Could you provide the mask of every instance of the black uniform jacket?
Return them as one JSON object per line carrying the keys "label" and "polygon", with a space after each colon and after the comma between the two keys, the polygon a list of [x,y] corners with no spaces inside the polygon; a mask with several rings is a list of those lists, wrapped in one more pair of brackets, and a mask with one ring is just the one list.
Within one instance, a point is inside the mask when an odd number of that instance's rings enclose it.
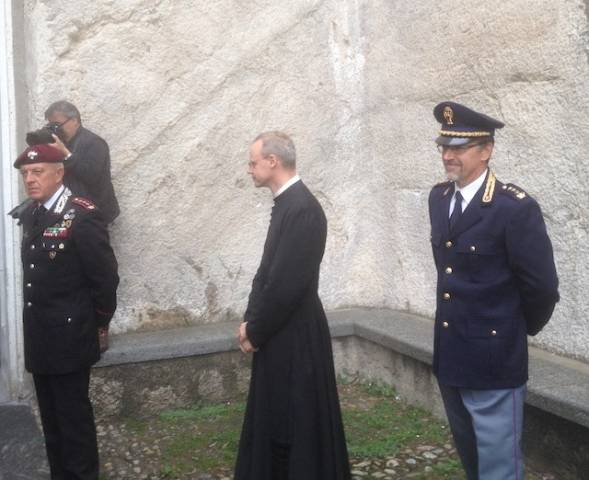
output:
{"label": "black uniform jacket", "polygon": [[76,134],[66,145],[72,154],[64,163],[65,169],[64,183],[76,195],[89,199],[99,207],[103,218],[107,223],[111,223],[120,213],[119,205],[114,190],[111,178],[111,162],[108,144],[100,137],[84,127],[80,126]]}
{"label": "black uniform jacket", "polygon": [[448,211],[454,188],[453,183],[448,182],[435,186],[430,193],[429,203],[432,248],[438,275],[434,349],[434,372],[441,384],[472,389],[492,389],[513,388],[526,383],[528,376],[527,334],[536,334],[548,321],[559,298],[557,277],[552,248],[538,203],[519,188],[510,184],[504,185],[489,171],[485,182],[465,210],[453,231],[449,231]]}
{"label": "black uniform jacket", "polygon": [[300,180],[276,198],[268,233],[260,266],[254,279],[245,316],[248,338],[260,350],[254,354],[249,395],[240,444],[235,475],[235,480],[271,480],[271,461],[270,446],[272,441],[290,446],[289,478],[311,480],[341,480],[350,478],[347,452],[340,410],[332,356],[331,339],[325,314],[318,293],[319,272],[326,241],[327,224],[321,205]]}
{"label": "black uniform jacket", "polygon": [[117,262],[111,248],[105,224],[94,204],[88,200],[74,196],[67,188],[53,206],[35,226],[34,212],[35,206],[31,206],[22,217],[24,231],[21,252],[23,267],[23,307],[25,366],[28,371],[37,374],[64,374],[87,368],[99,359],[99,349],[97,327],[108,325],[116,308],[116,290],[118,285]]}

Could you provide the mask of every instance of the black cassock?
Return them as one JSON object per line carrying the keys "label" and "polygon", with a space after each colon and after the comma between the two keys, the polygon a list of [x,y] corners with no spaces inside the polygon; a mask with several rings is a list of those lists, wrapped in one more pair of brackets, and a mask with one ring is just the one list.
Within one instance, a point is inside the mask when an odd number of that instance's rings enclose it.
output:
{"label": "black cassock", "polygon": [[319,272],[326,241],[327,222],[320,204],[302,182],[298,181],[276,198],[261,263],[254,279],[244,320],[248,322],[247,332],[252,344],[260,350],[254,354],[249,394],[236,465],[235,480],[271,480],[271,446],[273,442],[290,446],[289,480],[338,480],[350,478],[348,458],[335,378],[330,337],[325,313],[318,295]]}

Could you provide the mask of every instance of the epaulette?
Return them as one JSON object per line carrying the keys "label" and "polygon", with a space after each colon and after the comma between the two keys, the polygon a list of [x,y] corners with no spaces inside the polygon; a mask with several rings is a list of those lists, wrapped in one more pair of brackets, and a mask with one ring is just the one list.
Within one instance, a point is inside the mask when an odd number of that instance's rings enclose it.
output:
{"label": "epaulette", "polygon": [[524,199],[528,196],[526,192],[519,187],[513,184],[509,183],[505,184],[501,187],[501,191],[509,196],[519,200],[523,200]]}
{"label": "epaulette", "polygon": [[92,210],[96,209],[96,205],[94,203],[87,199],[82,197],[73,197],[71,202],[82,207],[88,210]]}

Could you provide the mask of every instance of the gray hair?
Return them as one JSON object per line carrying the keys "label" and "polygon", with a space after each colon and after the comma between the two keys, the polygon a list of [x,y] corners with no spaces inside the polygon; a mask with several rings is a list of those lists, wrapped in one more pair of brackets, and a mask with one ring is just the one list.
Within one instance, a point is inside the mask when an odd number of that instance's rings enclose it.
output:
{"label": "gray hair", "polygon": [[65,100],[61,100],[53,103],[48,107],[44,114],[46,121],[51,116],[56,113],[61,113],[69,119],[74,118],[78,120],[81,124],[81,118],[80,113],[76,106],[69,102]]}
{"label": "gray hair", "polygon": [[294,144],[291,138],[285,133],[278,131],[268,131],[260,134],[256,137],[253,143],[255,143],[260,140],[262,141],[262,146],[261,153],[264,158],[272,154],[273,154],[281,160],[283,166],[288,169],[296,169],[296,152]]}

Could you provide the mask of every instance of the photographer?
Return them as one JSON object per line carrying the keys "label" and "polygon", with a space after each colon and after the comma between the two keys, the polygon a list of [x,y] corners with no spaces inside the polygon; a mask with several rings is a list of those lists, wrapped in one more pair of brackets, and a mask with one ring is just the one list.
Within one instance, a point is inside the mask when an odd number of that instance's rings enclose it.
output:
{"label": "photographer", "polygon": [[46,129],[52,132],[53,142],[49,144],[65,155],[65,172],[64,183],[76,195],[82,196],[91,200],[99,207],[105,220],[109,225],[118,216],[120,211],[111,180],[111,164],[108,144],[100,137],[82,126],[80,112],[72,103],[62,100],[51,104],[45,112],[45,118],[48,122]]}

